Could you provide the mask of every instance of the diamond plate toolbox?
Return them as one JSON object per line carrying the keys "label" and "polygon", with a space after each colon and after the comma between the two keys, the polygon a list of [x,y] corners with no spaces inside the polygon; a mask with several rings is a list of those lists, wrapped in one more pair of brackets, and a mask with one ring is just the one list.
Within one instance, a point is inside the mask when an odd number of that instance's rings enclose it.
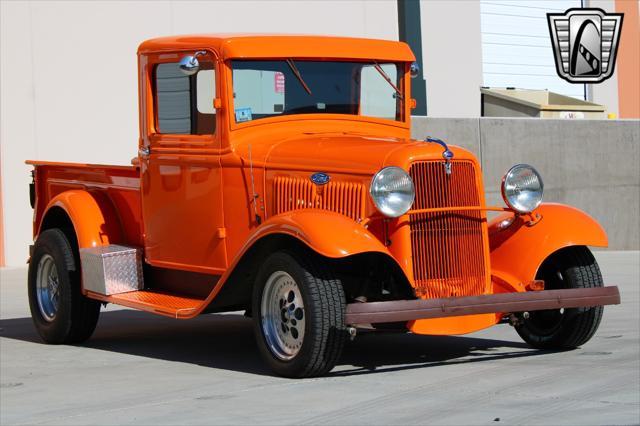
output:
{"label": "diamond plate toolbox", "polygon": [[117,245],[109,245],[100,247],[80,248],[83,284],[85,289],[99,294],[108,295],[134,291],[143,289],[143,277],[141,255],[141,250],[137,248]]}

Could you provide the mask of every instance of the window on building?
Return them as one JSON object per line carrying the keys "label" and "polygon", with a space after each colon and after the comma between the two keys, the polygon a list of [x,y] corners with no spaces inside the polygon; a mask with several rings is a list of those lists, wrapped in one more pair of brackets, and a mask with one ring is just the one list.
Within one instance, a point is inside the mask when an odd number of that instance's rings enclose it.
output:
{"label": "window on building", "polygon": [[178,63],[168,63],[158,64],[155,69],[155,89],[157,116],[156,128],[159,134],[191,134],[198,135],[213,134],[215,130],[216,119],[214,106],[215,92],[215,75],[212,63],[203,62],[198,73],[188,77],[180,71]]}
{"label": "window on building", "polygon": [[566,9],[581,7],[581,0],[558,0],[551,2],[532,0],[509,1],[505,0],[481,0],[481,19],[483,74],[484,86],[495,87],[513,87],[527,89],[544,89],[584,100],[586,99],[585,85],[568,83],[557,75],[547,21],[546,13],[563,13]]}

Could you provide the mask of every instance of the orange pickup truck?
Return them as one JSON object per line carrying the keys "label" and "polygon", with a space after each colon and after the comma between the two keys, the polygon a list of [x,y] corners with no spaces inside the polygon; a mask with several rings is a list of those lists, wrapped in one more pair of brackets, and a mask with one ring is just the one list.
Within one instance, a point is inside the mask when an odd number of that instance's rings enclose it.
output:
{"label": "orange pickup truck", "polygon": [[[95,329],[101,304],[112,303],[178,319],[187,319],[211,312],[245,310],[253,319],[259,350],[273,371],[290,378],[324,375],[334,367],[345,344],[361,328],[400,328],[419,334],[464,334],[507,321],[527,343],[540,348],[574,348],[588,341],[596,331],[605,305],[620,303],[618,287],[605,287],[597,264],[587,246],[607,246],[607,237],[600,225],[582,211],[560,204],[542,204],[543,182],[535,168],[520,163],[506,172],[501,186],[506,206],[486,206],[480,165],[474,154],[435,138],[411,140],[411,79],[418,71],[412,51],[402,42],[317,36],[196,35],[159,38],[143,42],[139,48],[139,150],[130,167],[29,161],[34,166],[31,199],[34,210],[34,244],[31,248],[28,288],[32,318],[39,333],[48,344],[75,343],[88,339]],[[500,211],[495,220],[487,220],[487,211]]]}

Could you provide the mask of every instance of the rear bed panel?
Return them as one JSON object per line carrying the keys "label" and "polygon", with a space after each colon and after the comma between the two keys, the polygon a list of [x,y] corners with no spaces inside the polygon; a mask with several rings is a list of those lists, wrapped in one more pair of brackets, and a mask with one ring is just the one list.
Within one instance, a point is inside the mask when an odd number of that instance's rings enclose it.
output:
{"label": "rear bed panel", "polygon": [[82,189],[91,192],[97,192],[111,200],[115,209],[118,213],[124,236],[124,244],[135,246],[143,246],[142,233],[139,170],[132,166],[119,166],[37,162],[27,162],[35,166],[36,190],[37,197],[34,213],[34,238],[37,233],[47,206],[53,197],[65,191]]}

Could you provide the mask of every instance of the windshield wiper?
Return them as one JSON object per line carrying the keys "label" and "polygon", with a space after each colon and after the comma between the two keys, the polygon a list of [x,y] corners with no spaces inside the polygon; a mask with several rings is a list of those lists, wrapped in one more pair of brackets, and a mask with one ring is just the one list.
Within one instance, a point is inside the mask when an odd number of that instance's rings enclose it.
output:
{"label": "windshield wiper", "polygon": [[374,61],[374,66],[375,68],[387,82],[396,92],[398,97],[402,100],[403,100],[403,96],[401,91],[399,89],[392,81],[388,74],[384,71],[377,61]]}
{"label": "windshield wiper", "polygon": [[296,66],[292,59],[287,59],[286,61],[289,66],[294,74],[297,78],[305,90],[309,95],[313,95],[310,89],[305,82],[300,72]]}

